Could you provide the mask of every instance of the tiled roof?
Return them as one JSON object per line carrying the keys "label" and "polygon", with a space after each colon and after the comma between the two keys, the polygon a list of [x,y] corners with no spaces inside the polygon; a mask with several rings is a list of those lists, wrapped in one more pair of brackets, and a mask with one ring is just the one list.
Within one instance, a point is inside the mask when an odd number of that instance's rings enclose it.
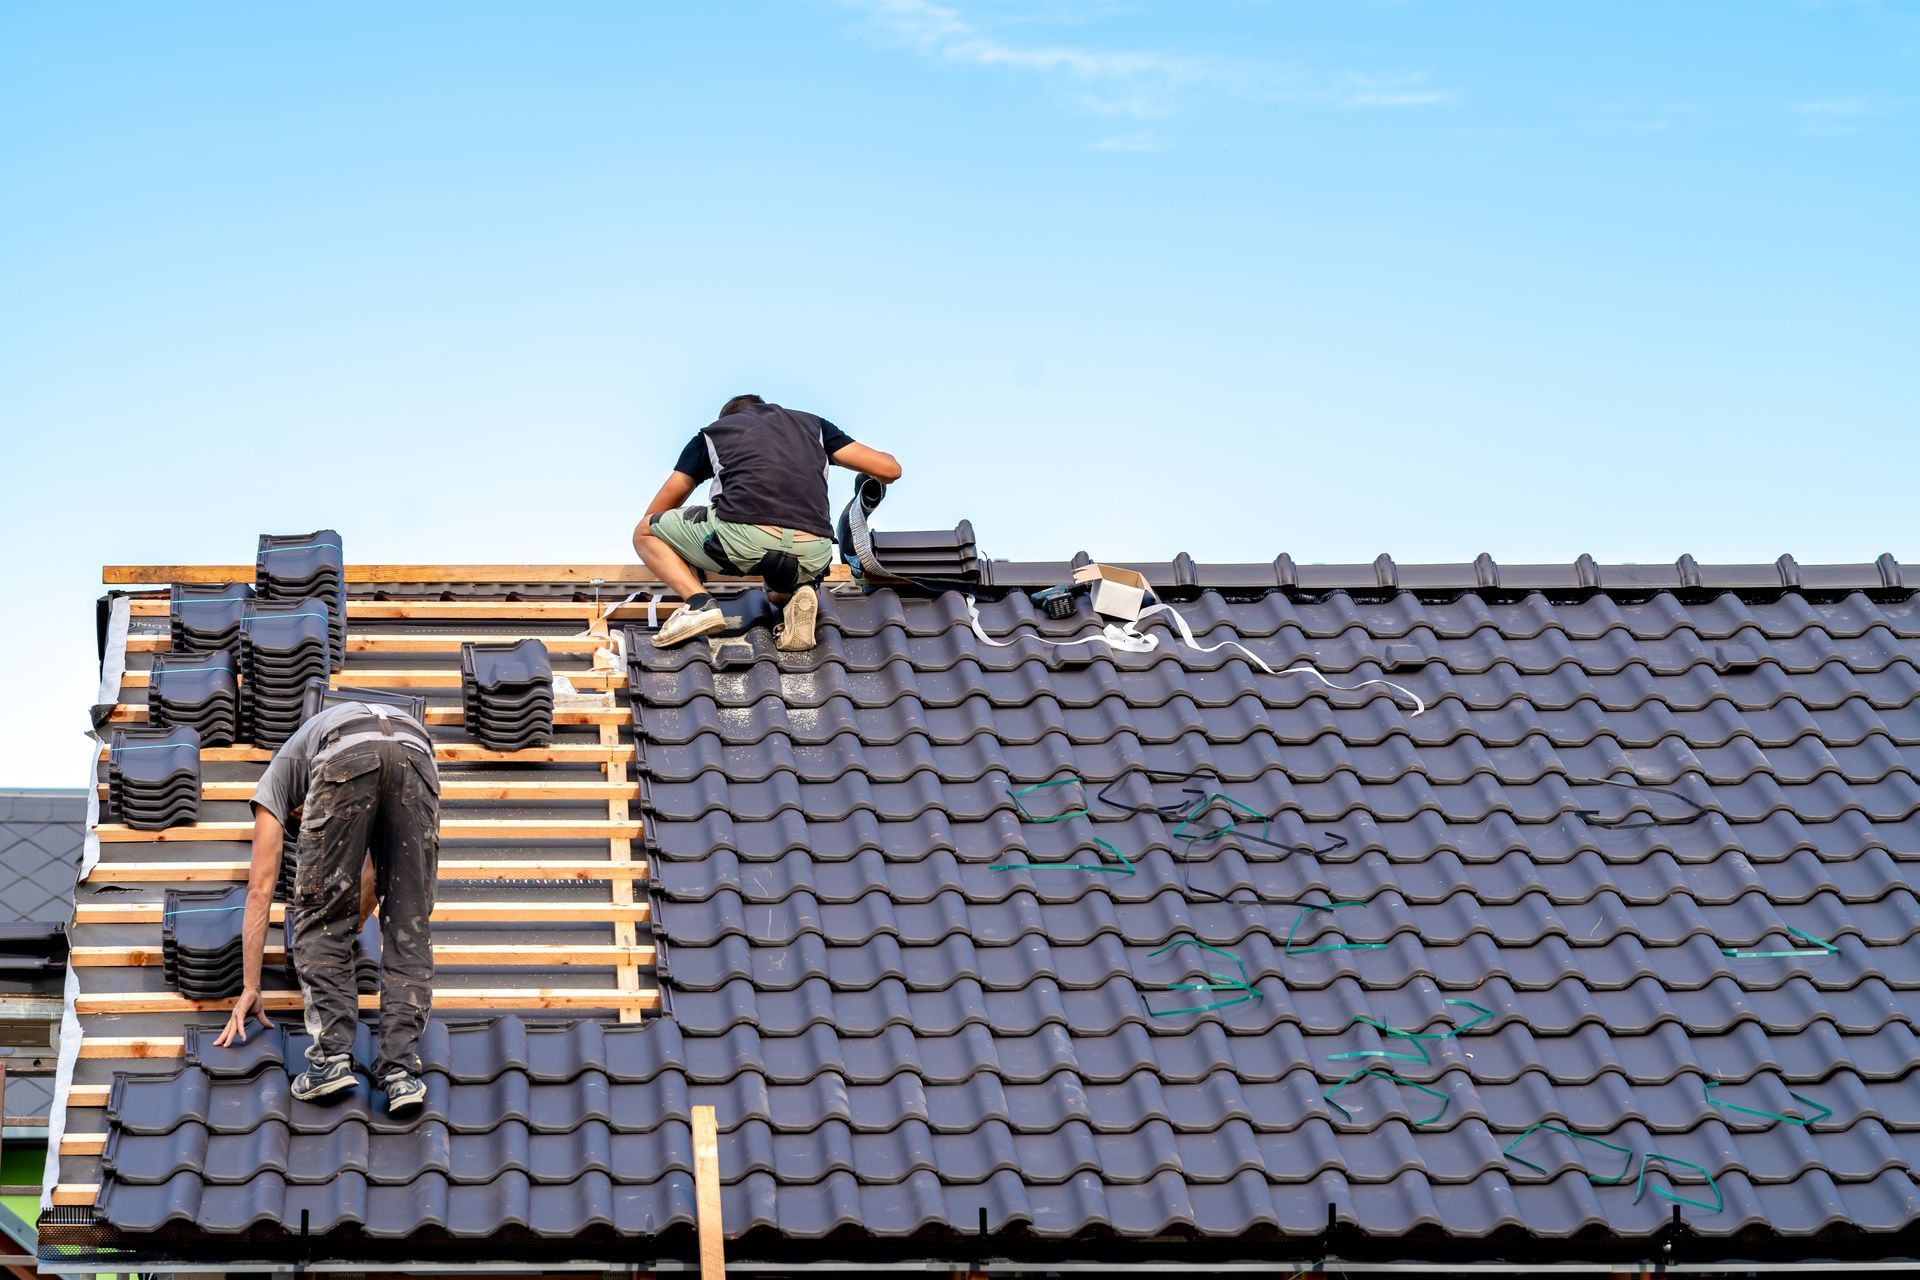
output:
{"label": "tiled roof", "polygon": [[[1178,1258],[1655,1256],[1886,1256],[1919,1237],[1920,969],[1908,944],[1920,926],[1920,599],[1889,561],[1724,588],[1716,566],[1665,567],[1665,583],[1577,569],[1549,595],[1515,588],[1514,572],[1373,565],[1374,583],[1267,586],[1251,571],[1156,572],[1202,646],[1239,643],[1277,670],[1308,661],[1327,677],[1266,674],[1233,648],[1194,652],[1153,621],[1154,652],[983,643],[960,597],[833,596],[814,654],[778,654],[764,637],[662,652],[629,638],[663,1017],[626,1028],[444,1018],[431,1044],[429,1116],[402,1132],[362,1105],[316,1114],[283,1099],[285,1035],[221,1056],[190,1033],[184,1062],[117,1086],[98,1211],[109,1227],[207,1251],[241,1231],[252,1249],[307,1221],[372,1256],[468,1258],[474,1237],[678,1250],[694,1217],[687,1108],[716,1106],[726,1227],[741,1254]],[[1091,621],[1049,622],[1017,595],[979,606],[988,637],[1082,635]],[[986,575],[1004,586],[1065,568],[995,563]]]}
{"label": "tiled roof", "polygon": [[37,790],[0,790],[0,922],[63,922],[71,916],[74,883],[84,839],[86,799],[83,793]]}
{"label": "tiled roof", "polygon": [[[1178,606],[1203,646],[1236,639],[1277,670],[1310,661],[1336,683],[1391,679],[1427,706],[1378,684],[1340,693],[1308,676],[1267,676],[1234,650],[991,647],[969,629],[962,599],[836,598],[815,655],[633,647],[663,972],[693,1087],[725,1102],[729,1225],[801,1237],[857,1229],[888,1237],[936,1224],[1055,1237],[1190,1235],[1259,1249],[1319,1238],[1330,1218],[1417,1254],[1477,1239],[1558,1238],[1573,1256],[1662,1233],[1675,1210],[1710,1252],[1750,1247],[1756,1232],[1801,1239],[1844,1222],[1869,1233],[1907,1230],[1920,1210],[1912,1169],[1920,1148],[1916,862],[1920,846],[1920,611],[1912,594],[1458,595],[1444,601],[1377,589],[1370,598],[1275,591],[1237,601],[1212,590]],[[1085,634],[1088,618],[1053,624],[1018,596],[980,609],[988,636]],[[1177,831],[1190,787],[1217,800],[1200,825],[1217,830],[1243,805],[1264,815],[1215,840]]]}

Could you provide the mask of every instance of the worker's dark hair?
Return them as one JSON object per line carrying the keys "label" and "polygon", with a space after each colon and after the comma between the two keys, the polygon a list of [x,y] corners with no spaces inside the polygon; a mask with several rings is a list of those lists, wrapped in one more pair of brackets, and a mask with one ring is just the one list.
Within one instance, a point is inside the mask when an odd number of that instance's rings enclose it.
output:
{"label": "worker's dark hair", "polygon": [[722,407],[719,416],[723,418],[736,413],[750,406],[766,404],[763,398],[757,395],[746,394],[732,397]]}

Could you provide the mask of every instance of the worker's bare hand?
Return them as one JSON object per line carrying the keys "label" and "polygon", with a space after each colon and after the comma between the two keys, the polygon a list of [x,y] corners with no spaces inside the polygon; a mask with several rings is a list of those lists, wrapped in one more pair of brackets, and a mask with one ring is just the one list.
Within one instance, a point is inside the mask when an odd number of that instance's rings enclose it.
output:
{"label": "worker's bare hand", "polygon": [[265,1014],[261,993],[258,988],[246,988],[236,1000],[225,1027],[215,1042],[216,1047],[226,1047],[236,1042],[244,1043],[247,1039],[247,1030],[250,1013],[264,1026],[270,1028],[272,1024]]}

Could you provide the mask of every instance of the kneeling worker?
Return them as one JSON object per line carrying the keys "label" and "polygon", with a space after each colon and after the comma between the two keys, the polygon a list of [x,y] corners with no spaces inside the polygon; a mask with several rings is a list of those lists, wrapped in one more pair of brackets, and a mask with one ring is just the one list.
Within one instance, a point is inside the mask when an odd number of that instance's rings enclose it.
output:
{"label": "kneeling worker", "polygon": [[[815,586],[826,574],[833,552],[827,475],[829,462],[891,484],[902,471],[893,456],[858,443],[825,419],[744,395],[727,400],[718,418],[688,443],[633,534],[633,545],[646,566],[687,603],[658,630],[653,644],[664,649],[724,629],[725,618],[701,584],[706,573],[761,575],[771,600],[785,612],[776,647],[783,651],[804,651],[814,647],[818,600]],[[702,481],[711,480],[712,507],[679,508]]]}
{"label": "kneeling worker", "polygon": [[291,947],[304,1000],[306,1029],[313,1038],[307,1070],[293,1080],[292,1095],[301,1100],[321,1099],[353,1089],[355,1082],[350,1053],[357,1029],[358,999],[352,951],[362,917],[362,867],[370,860],[382,927],[381,1007],[375,1079],[383,1085],[390,1111],[418,1107],[426,1096],[417,1049],[431,1009],[433,966],[430,920],[437,886],[439,783],[431,739],[421,723],[394,707],[373,703],[347,703],[326,708],[303,725],[274,755],[255,791],[253,843],[243,935],[244,986],[217,1045],[244,1041],[251,1016],[267,1024],[260,987],[265,935],[281,858],[284,824],[300,814]]}

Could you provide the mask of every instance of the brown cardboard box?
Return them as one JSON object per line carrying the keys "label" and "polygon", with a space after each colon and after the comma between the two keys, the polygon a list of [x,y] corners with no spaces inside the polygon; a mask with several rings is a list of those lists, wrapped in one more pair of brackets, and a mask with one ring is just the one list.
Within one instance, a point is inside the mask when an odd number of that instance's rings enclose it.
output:
{"label": "brown cardboard box", "polygon": [[1074,570],[1073,576],[1076,583],[1090,583],[1091,604],[1095,612],[1103,616],[1129,622],[1139,618],[1150,585],[1144,576],[1129,569],[1095,563]]}

